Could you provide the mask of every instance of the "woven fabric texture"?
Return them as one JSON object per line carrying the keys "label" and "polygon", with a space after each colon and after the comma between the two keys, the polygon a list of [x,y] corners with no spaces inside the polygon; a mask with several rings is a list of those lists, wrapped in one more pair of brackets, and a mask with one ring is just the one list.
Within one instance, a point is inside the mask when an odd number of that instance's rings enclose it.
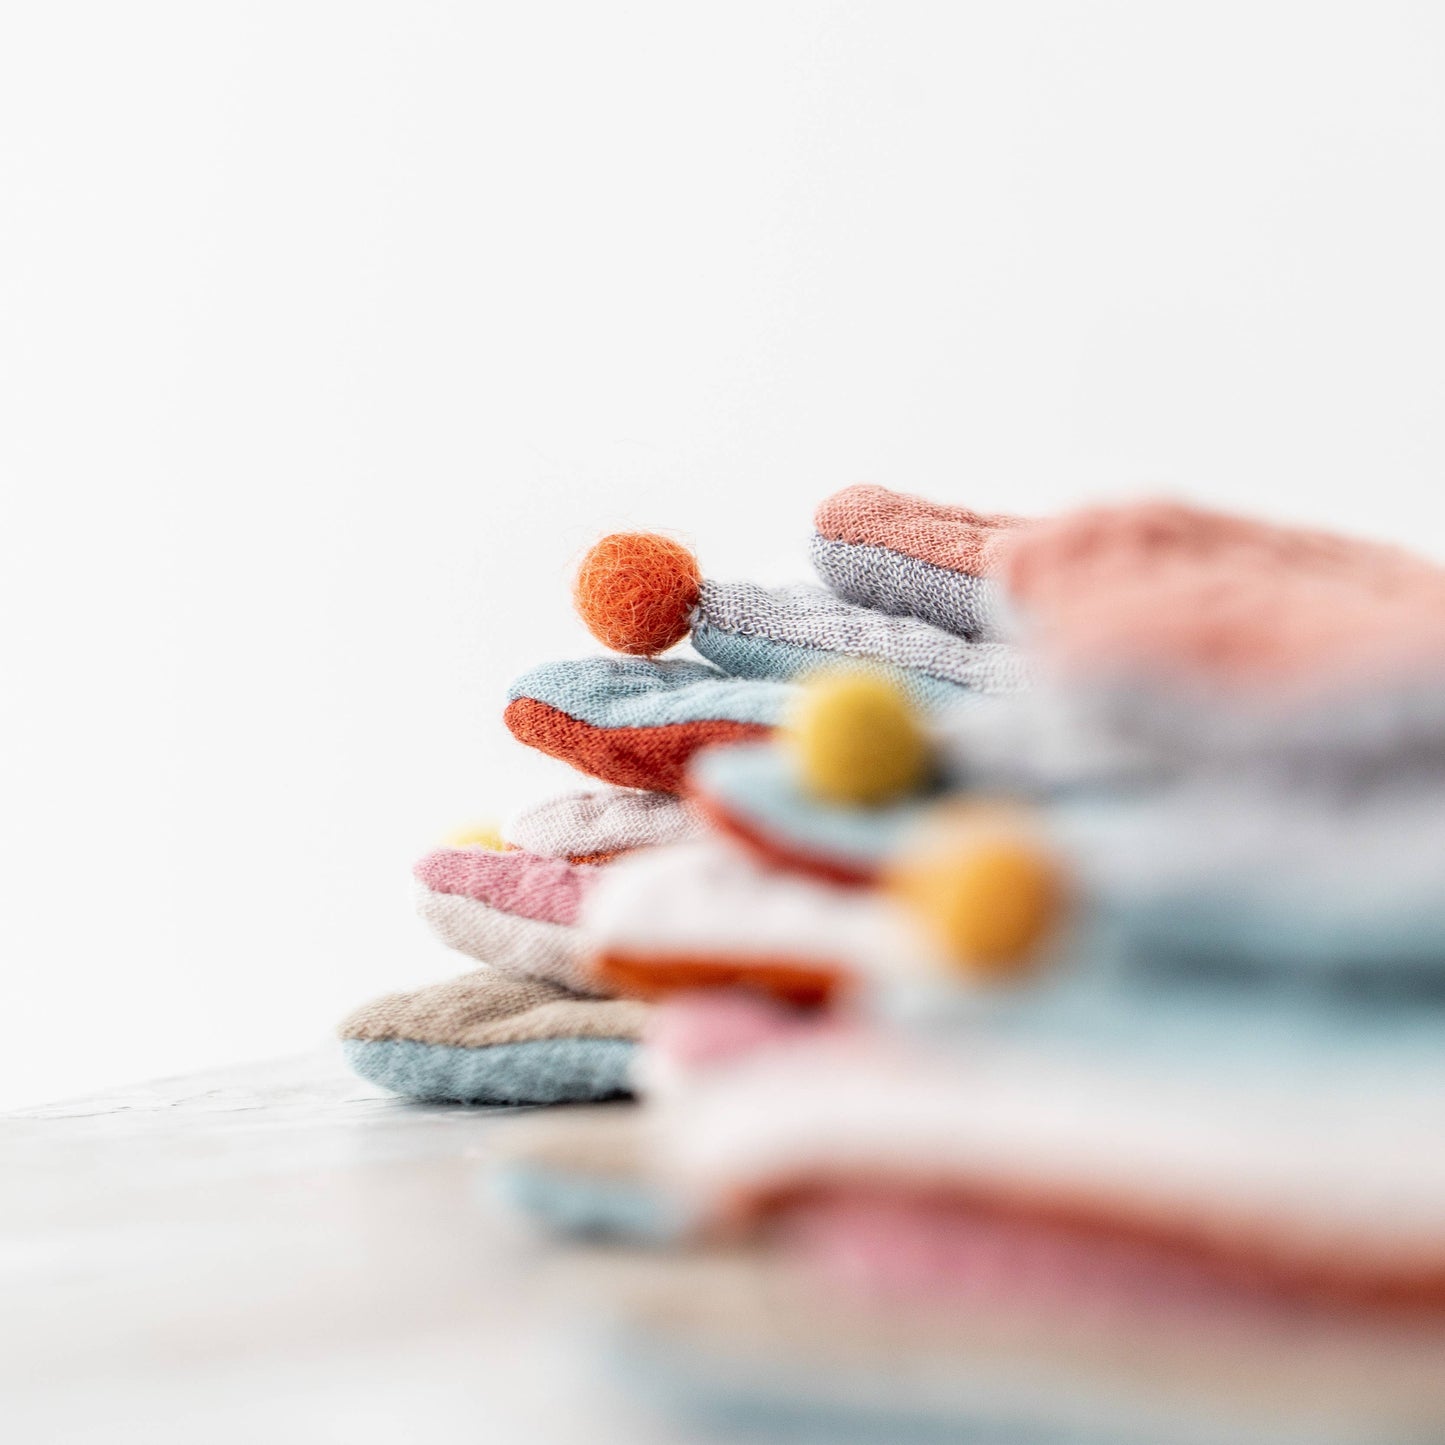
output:
{"label": "woven fabric texture", "polygon": [[404,1039],[343,1041],[343,1051],[352,1069],[366,1079],[403,1096],[420,1100],[488,1105],[538,1105],[593,1102],[629,1096],[630,1072],[638,1046],[626,1038],[554,1038],[477,1048],[423,1044]]}
{"label": "woven fabric texture", "polygon": [[549,981],[580,992],[593,993],[601,991],[585,966],[585,952],[576,927],[534,920],[508,913],[464,895],[436,892],[417,882],[415,894],[416,911],[444,944],[503,973]]}
{"label": "woven fabric texture", "polygon": [[800,784],[793,759],[775,740],[705,750],[691,762],[686,786],[696,808],[717,830],[737,840],[763,863],[792,868],[839,883],[866,884],[875,881],[883,865],[894,854],[927,805],[927,799],[909,798],[895,804],[867,809],[830,804],[813,798]]}
{"label": "woven fabric texture", "polygon": [[647,728],[704,721],[723,721],[769,727],[780,722],[793,692],[781,683],[730,677],[705,663],[675,658],[655,659],[596,657],[544,664],[525,673],[511,685],[508,699],[537,701],[597,728]]}
{"label": "woven fabric texture", "polygon": [[698,750],[712,745],[753,740],[766,736],[770,730],[760,725],[712,719],[645,727],[601,727],[576,719],[546,704],[520,698],[507,705],[504,720],[518,741],[565,762],[584,773],[614,785],[675,793],[682,789],[688,762]]}
{"label": "woven fabric texture", "polygon": [[982,641],[996,641],[1009,633],[1007,610],[994,579],[1012,538],[1027,525],[1023,519],[937,503],[870,484],[846,488],[823,502],[816,511],[810,554],[816,573],[835,594],[851,602],[887,613],[913,617],[962,636]]}
{"label": "woven fabric texture", "polygon": [[637,848],[690,840],[701,833],[701,823],[687,805],[671,794],[625,788],[572,791],[531,807],[515,815],[504,828],[504,836],[517,847],[545,857],[570,858],[626,852]]}
{"label": "woven fabric texture", "polygon": [[[883,960],[898,968],[907,946],[897,919],[875,895],[763,868],[716,839],[635,854],[608,867],[583,906],[582,925],[594,966],[605,979],[627,978],[635,989],[656,997],[686,986],[749,986],[750,977],[760,991],[788,993],[787,979],[797,973],[803,993],[814,1000],[849,985]],[[777,989],[765,980],[776,974]]]}
{"label": "woven fabric texture", "polygon": [[596,876],[596,869],[519,850],[499,852],[477,847],[437,849],[421,858],[413,868],[416,880],[432,892],[458,895],[476,900],[502,912],[541,922],[566,925],[575,924],[584,892]]}
{"label": "woven fabric texture", "polygon": [[[693,631],[693,646],[709,660],[738,675],[792,679],[832,664],[862,663],[934,683],[944,682],[963,692],[988,694],[1015,691],[1027,685],[1028,671],[1024,657],[1007,643],[974,643],[911,616],[894,616],[844,601],[824,589],[803,585],[767,588],[755,584],[705,582]],[[953,699],[949,692],[933,688],[925,700],[945,703]]]}
{"label": "woven fabric texture", "polygon": [[646,1005],[635,1001],[582,998],[560,986],[538,979],[509,976],[490,969],[476,969],[453,979],[414,990],[385,995],[355,1011],[340,1025],[342,1038],[369,1041],[400,1039],[419,1043],[472,1049],[545,1040],[589,1038],[634,1039],[640,1038],[649,1011]]}
{"label": "woven fabric texture", "polygon": [[996,578],[971,576],[878,547],[829,540],[815,533],[809,543],[809,559],[817,576],[833,593],[849,602],[889,614],[913,617],[962,637],[981,642],[1006,640],[1013,632],[1006,596]]}
{"label": "woven fabric texture", "polygon": [[533,670],[515,683],[504,717],[509,729],[522,742],[616,786],[676,793],[681,788],[688,760],[701,746],[760,738],[784,718],[794,690],[786,683],[729,677],[705,664],[676,659],[596,658],[574,663],[555,663]]}
{"label": "woven fabric texture", "polygon": [[940,503],[870,484],[848,486],[824,500],[815,511],[814,529],[824,539],[859,545],[876,546],[975,578],[996,574],[1014,536],[1029,527],[1028,520],[1015,515],[979,512],[960,505]]}

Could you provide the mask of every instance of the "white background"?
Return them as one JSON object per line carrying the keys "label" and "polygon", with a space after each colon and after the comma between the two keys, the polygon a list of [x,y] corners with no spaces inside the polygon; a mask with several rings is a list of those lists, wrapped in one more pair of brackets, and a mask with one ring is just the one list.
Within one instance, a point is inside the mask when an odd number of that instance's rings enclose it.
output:
{"label": "white background", "polygon": [[0,1104],[312,1046],[366,996],[459,970],[410,915],[408,866],[441,832],[567,784],[567,770],[524,754],[499,721],[507,680],[532,662],[591,650],[566,601],[568,564],[598,531],[629,524],[689,534],[711,576],[800,576],[812,504],[862,478],[987,507],[1040,512],[1102,495],[1161,491],[1398,538],[1445,556],[1445,7],[1433,4],[663,4],[61,3],[37,0],[0,9],[0,610],[4,628]]}

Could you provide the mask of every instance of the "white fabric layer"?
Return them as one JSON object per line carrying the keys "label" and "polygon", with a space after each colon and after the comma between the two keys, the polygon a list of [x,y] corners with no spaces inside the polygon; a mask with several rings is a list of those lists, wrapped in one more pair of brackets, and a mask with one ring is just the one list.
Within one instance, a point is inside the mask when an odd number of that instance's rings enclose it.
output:
{"label": "white fabric layer", "polygon": [[1203,1240],[1250,1240],[1279,1259],[1355,1268],[1445,1268],[1445,1091],[1419,1087],[1419,1079],[1301,1078],[1204,1078],[973,1035],[948,1052],[915,1039],[854,1036],[799,1039],[786,1049],[763,1050],[724,1070],[699,1072],[666,1106],[658,1137],[663,1161],[689,1196],[716,1203],[799,1180],[855,1179],[943,1183],[1097,1207],[1114,1217],[1187,1229]]}
{"label": "white fabric layer", "polygon": [[917,966],[905,922],[875,893],[841,887],[759,866],[722,840],[710,839],[647,851],[610,864],[584,901],[580,924],[591,948],[640,955],[680,954],[743,961],[749,956],[831,964],[862,976]]}
{"label": "white fabric layer", "polygon": [[670,794],[618,787],[588,789],[564,794],[521,811],[509,821],[503,832],[508,842],[528,851],[550,857],[576,857],[674,843],[701,835],[701,825],[681,800]]}
{"label": "white fabric layer", "polygon": [[436,892],[418,884],[415,893],[416,910],[445,944],[502,972],[549,980],[582,993],[603,994],[586,969],[581,936],[576,927],[529,919],[503,912],[466,896]]}

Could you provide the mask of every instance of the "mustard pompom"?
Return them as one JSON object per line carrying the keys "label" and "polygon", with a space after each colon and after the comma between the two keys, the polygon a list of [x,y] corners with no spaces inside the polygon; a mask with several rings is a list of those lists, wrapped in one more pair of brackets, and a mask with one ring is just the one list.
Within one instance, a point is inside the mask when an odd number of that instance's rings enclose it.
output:
{"label": "mustard pompom", "polygon": [[834,804],[874,806],[896,800],[924,786],[931,767],[929,744],[916,711],[899,687],[883,675],[861,669],[822,672],[805,682],[790,722],[789,733],[803,786],[818,799]]}
{"label": "mustard pompom", "polygon": [[459,829],[448,835],[444,845],[455,848],[477,847],[492,851],[505,851],[507,846],[498,828],[490,824],[478,824]]}
{"label": "mustard pompom", "polygon": [[1018,977],[1031,969],[1061,925],[1066,907],[1067,891],[1062,867],[1031,829],[1023,813],[1006,805],[976,804],[951,806],[906,849],[889,871],[888,886],[947,960],[965,974],[981,980],[1000,981]]}

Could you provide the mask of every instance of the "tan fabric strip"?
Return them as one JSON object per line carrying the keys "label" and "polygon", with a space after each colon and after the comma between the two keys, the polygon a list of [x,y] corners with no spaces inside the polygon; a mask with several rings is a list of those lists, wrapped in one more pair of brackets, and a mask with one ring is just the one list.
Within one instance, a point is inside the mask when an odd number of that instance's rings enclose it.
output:
{"label": "tan fabric strip", "polygon": [[343,1038],[367,1040],[398,1039],[458,1047],[478,1047],[555,1038],[584,1037],[636,1039],[641,1033],[649,1008],[638,1001],[584,999],[553,983],[480,969],[448,981],[408,992],[388,994],[362,1007],[345,1020],[340,1031]]}

